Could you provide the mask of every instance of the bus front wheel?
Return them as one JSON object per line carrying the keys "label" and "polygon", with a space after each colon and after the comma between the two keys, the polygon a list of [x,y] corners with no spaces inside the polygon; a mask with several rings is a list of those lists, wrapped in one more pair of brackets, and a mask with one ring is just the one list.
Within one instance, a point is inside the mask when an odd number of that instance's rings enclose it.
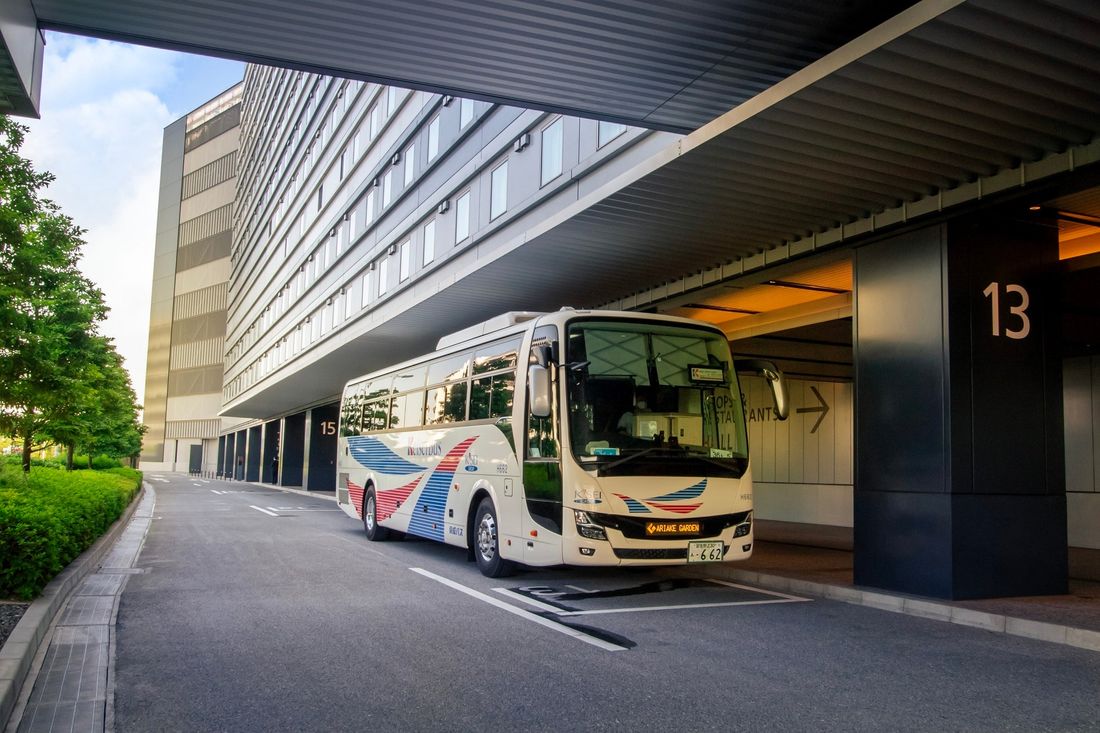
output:
{"label": "bus front wheel", "polygon": [[385,528],[379,525],[377,517],[377,505],[374,487],[369,487],[364,499],[363,512],[363,523],[365,532],[369,541],[383,541],[389,538],[389,531]]}
{"label": "bus front wheel", "polygon": [[497,517],[492,500],[486,496],[481,502],[475,515],[474,530],[474,554],[478,566],[483,575],[494,578],[510,575],[514,570],[514,564],[500,557],[500,553]]}

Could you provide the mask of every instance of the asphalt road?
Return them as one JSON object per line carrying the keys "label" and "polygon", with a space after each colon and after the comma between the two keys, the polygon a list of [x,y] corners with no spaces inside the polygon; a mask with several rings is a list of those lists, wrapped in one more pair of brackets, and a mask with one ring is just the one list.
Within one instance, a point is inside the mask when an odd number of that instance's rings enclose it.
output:
{"label": "asphalt road", "polygon": [[138,564],[145,572],[130,577],[122,596],[117,631],[115,726],[117,731],[463,731],[470,730],[563,731],[834,731],[1095,731],[1100,729],[1100,653],[824,600],[804,600],[731,585],[693,581],[669,571],[528,570],[508,579],[484,579],[460,550],[418,540],[371,544],[333,502],[241,484],[151,474],[158,495],[155,518]]}

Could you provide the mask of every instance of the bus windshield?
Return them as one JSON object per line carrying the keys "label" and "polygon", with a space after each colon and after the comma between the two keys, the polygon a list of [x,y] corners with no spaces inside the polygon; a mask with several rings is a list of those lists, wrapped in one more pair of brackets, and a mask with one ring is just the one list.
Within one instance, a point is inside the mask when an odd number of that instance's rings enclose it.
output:
{"label": "bus windshield", "polygon": [[679,325],[617,319],[574,321],[568,327],[565,359],[568,391],[568,419],[573,457],[586,469],[597,471],[598,475],[706,475],[739,477],[745,472],[748,456],[744,413],[728,344],[721,334],[705,329]]}

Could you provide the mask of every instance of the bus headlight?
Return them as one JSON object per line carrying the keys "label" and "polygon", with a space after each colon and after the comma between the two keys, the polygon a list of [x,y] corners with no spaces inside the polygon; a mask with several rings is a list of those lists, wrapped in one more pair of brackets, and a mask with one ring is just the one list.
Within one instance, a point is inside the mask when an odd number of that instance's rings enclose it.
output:
{"label": "bus headlight", "polygon": [[585,511],[579,510],[574,510],[578,534],[588,539],[599,540],[608,540],[606,534],[603,528],[594,522]]}
{"label": "bus headlight", "polygon": [[745,522],[737,526],[735,530],[734,537],[742,537],[748,535],[751,530],[752,522],[752,515],[751,511],[746,518]]}

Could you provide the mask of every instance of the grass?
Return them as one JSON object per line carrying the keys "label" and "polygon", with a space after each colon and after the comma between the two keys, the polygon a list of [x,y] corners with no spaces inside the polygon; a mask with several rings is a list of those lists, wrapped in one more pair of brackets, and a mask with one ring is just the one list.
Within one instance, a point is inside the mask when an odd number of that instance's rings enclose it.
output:
{"label": "grass", "polygon": [[43,465],[34,466],[28,478],[24,478],[17,459],[0,462],[0,598],[34,599],[48,582],[105,532],[130,503],[141,485],[141,472],[131,469],[85,470],[69,472],[59,468]]}

